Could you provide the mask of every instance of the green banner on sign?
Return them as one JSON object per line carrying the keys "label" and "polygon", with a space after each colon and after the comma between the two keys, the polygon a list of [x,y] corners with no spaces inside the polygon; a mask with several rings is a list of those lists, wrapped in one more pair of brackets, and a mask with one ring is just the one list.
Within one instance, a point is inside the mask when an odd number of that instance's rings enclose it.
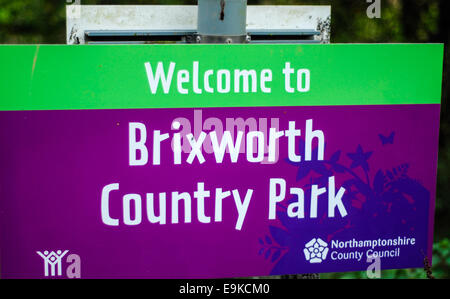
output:
{"label": "green banner on sign", "polygon": [[443,50],[443,44],[387,44],[377,45],[355,44],[335,44],[331,45],[108,45],[90,46],[46,45],[0,46],[0,88],[2,92],[0,110],[109,109],[205,107],[288,106],[352,105],[419,104],[440,103]]}

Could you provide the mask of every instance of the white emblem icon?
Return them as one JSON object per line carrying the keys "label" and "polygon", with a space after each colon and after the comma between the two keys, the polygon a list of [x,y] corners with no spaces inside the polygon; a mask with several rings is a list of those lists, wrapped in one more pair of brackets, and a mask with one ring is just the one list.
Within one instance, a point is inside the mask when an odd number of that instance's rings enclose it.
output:
{"label": "white emblem icon", "polygon": [[304,250],[303,250],[306,260],[310,262],[311,263],[320,263],[324,260],[325,260],[329,249],[328,248],[328,244],[321,239],[319,238],[314,238],[306,244]]}
{"label": "white emblem icon", "polygon": [[50,273],[51,277],[56,275],[55,270],[55,266],[57,266],[57,275],[60,276],[62,275],[62,268],[61,261],[63,257],[67,254],[68,250],[63,251],[59,250],[55,252],[53,251],[50,252],[46,250],[43,253],[39,251],[35,252],[44,259],[44,272],[45,276],[49,276],[49,266],[50,268]]}

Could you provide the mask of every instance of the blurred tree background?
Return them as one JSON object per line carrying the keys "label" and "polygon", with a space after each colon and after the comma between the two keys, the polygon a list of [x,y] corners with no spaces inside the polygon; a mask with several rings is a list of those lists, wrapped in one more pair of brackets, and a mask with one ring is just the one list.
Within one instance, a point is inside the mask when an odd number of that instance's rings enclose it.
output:
{"label": "blurred tree background", "polygon": [[[450,201],[448,197],[450,193],[449,177],[450,173],[450,133],[448,104],[449,96],[449,55],[448,42],[450,37],[448,17],[450,19],[450,0],[381,0],[381,18],[369,19],[366,14],[366,9],[371,4],[364,0],[318,0],[314,1],[292,0],[248,0],[248,4],[253,5],[332,5],[331,32],[331,43],[445,43],[444,73],[443,82],[440,135],[440,142],[435,227],[435,238],[432,273],[438,278],[449,278],[450,254]],[[56,0],[0,0],[0,43],[16,44],[31,43],[65,43],[65,6],[74,1]],[[197,5],[197,0],[168,0],[164,1],[140,0],[131,1],[127,0],[81,0],[81,4],[186,4]],[[425,278],[425,272],[421,269],[407,269],[405,270],[387,270],[382,273],[382,278]],[[342,278],[366,278],[365,272],[323,274],[321,277]]]}

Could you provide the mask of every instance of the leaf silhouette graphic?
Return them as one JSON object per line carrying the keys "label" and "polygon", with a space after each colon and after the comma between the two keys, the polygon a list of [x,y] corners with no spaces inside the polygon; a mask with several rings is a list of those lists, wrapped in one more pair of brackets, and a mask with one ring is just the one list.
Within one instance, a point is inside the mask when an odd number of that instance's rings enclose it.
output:
{"label": "leaf silhouette graphic", "polygon": [[355,180],[354,182],[354,186],[358,189],[359,192],[367,197],[371,196],[372,195],[372,191],[370,187],[366,184],[359,180]]}
{"label": "leaf silhouette graphic", "polygon": [[304,165],[299,166],[296,179],[298,181],[302,179],[308,175],[311,170],[311,168],[309,164],[305,163]]}
{"label": "leaf silhouette graphic", "polygon": [[323,175],[317,178],[313,178],[312,181],[314,184],[321,185],[326,185],[328,181],[329,177],[328,175]]}
{"label": "leaf silhouette graphic", "polygon": [[338,161],[340,157],[341,152],[339,149],[338,151],[334,153],[330,159],[330,162],[334,163],[338,162]]}
{"label": "leaf silhouette graphic", "polygon": [[271,253],[271,249],[270,248],[266,250],[264,258],[267,259],[268,259]]}
{"label": "leaf silhouette graphic", "polygon": [[283,212],[277,211],[277,217],[285,228],[292,231],[296,228],[298,224],[298,220],[294,219],[296,218],[291,218],[287,216],[287,213]]}
{"label": "leaf silhouette graphic", "polygon": [[348,179],[350,180],[345,180],[347,181],[343,182],[342,187],[346,188],[344,189],[349,189],[353,186],[354,186],[356,181],[358,180],[354,179]]}
{"label": "leaf silhouette graphic", "polygon": [[314,171],[318,174],[326,176],[331,176],[332,174],[332,172],[328,170],[328,168],[323,164],[325,163],[317,162],[311,162],[313,171]]}
{"label": "leaf silhouette graphic", "polygon": [[383,191],[384,183],[384,176],[382,171],[380,169],[376,174],[373,182],[374,190],[375,194],[379,194]]}
{"label": "leaf silhouette graphic", "polygon": [[281,254],[281,249],[280,251],[279,249],[275,251],[272,256],[271,261],[273,262],[277,260],[280,256]]}
{"label": "leaf silhouette graphic", "polygon": [[345,173],[346,169],[345,167],[339,164],[335,163],[336,164],[332,164],[332,166],[333,170],[337,172],[338,173]]}
{"label": "leaf silhouette graphic", "polygon": [[272,238],[281,246],[285,246],[287,245],[288,235],[289,237],[288,232],[280,228],[274,226],[270,226],[269,228]]}

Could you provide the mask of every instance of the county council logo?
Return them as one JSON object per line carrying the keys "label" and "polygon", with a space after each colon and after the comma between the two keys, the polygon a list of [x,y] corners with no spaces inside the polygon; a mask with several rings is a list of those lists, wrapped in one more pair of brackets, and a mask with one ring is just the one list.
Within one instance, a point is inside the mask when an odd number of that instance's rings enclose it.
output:
{"label": "county council logo", "polygon": [[320,263],[326,259],[328,251],[328,244],[321,239],[319,238],[313,238],[312,240],[307,243],[306,244],[304,250],[303,250],[306,260],[310,262],[311,263]]}

